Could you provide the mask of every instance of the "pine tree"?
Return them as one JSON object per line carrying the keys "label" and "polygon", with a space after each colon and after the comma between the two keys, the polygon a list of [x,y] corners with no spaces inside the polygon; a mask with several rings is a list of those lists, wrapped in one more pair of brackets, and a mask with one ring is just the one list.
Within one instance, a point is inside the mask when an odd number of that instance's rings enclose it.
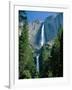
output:
{"label": "pine tree", "polygon": [[33,77],[35,70],[35,66],[34,65],[32,52],[31,48],[29,44],[29,42],[28,38],[29,40],[28,35],[28,29],[27,16],[25,11],[19,11],[19,22],[22,23],[23,23],[21,34],[19,37],[19,77],[20,79],[29,78]]}
{"label": "pine tree", "polygon": [[19,11],[19,23],[21,23],[22,21],[23,25],[21,33],[21,36],[19,36],[19,78],[23,78],[23,73],[25,66],[26,62],[24,61],[28,58],[25,57],[27,57],[27,53],[25,52],[27,52],[28,42],[28,35],[27,24],[27,20],[26,13],[22,11]]}

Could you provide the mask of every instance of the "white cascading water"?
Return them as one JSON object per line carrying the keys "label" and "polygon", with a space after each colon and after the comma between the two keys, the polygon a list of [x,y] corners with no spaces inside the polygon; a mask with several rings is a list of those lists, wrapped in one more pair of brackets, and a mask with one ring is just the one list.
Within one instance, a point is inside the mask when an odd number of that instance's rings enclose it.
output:
{"label": "white cascading water", "polygon": [[[44,38],[45,40],[44,35],[44,25],[43,23],[41,30],[41,39],[40,43],[41,47],[42,47],[44,43]],[[39,71],[39,54],[37,54],[36,59],[36,67],[38,73]]]}
{"label": "white cascading water", "polygon": [[44,24],[42,25],[41,34],[41,43],[40,41],[41,44],[41,48],[43,46],[44,42]]}
{"label": "white cascading water", "polygon": [[38,73],[39,71],[39,53],[36,57],[36,65],[37,63],[36,67]]}

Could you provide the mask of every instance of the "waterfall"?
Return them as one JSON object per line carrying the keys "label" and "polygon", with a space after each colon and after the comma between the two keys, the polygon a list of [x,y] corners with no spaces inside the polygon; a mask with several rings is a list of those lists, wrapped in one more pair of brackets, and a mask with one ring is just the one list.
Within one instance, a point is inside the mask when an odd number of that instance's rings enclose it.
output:
{"label": "waterfall", "polygon": [[[41,34],[40,47],[42,47],[43,46],[45,41],[44,32],[44,23],[41,28]],[[36,69],[38,73],[39,71],[39,54],[40,56],[39,51],[36,56]]]}
{"label": "waterfall", "polygon": [[44,35],[44,25],[43,23],[41,30],[41,39],[40,44],[41,42],[41,47],[42,47],[44,43],[44,38],[45,40]]}
{"label": "waterfall", "polygon": [[39,71],[39,53],[36,57],[36,67],[38,73]]}

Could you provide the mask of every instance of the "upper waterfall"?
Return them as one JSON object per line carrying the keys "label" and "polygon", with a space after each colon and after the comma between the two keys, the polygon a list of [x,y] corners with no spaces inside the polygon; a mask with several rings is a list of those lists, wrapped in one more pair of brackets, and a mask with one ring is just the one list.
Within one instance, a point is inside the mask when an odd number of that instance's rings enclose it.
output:
{"label": "upper waterfall", "polygon": [[41,30],[41,42],[40,40],[41,47],[42,47],[45,41],[44,32],[44,25],[43,23]]}

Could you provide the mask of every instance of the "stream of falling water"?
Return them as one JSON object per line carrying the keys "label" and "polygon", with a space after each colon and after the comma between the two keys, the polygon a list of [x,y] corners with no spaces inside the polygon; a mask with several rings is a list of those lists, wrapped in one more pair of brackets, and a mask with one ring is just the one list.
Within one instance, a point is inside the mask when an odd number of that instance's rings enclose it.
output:
{"label": "stream of falling water", "polygon": [[39,55],[37,55],[36,58],[36,62],[37,66],[36,64],[37,68],[36,66],[37,69],[37,72],[39,72]]}
{"label": "stream of falling water", "polygon": [[41,43],[40,41],[41,44],[41,48],[43,46],[44,42],[44,25],[43,23],[41,30]]}
{"label": "stream of falling water", "polygon": [[[41,47],[42,47],[44,43],[44,38],[45,40],[44,35],[44,25],[43,23],[41,30],[41,38],[40,43]],[[39,54],[37,54],[36,59],[36,67],[38,73],[39,71]]]}

